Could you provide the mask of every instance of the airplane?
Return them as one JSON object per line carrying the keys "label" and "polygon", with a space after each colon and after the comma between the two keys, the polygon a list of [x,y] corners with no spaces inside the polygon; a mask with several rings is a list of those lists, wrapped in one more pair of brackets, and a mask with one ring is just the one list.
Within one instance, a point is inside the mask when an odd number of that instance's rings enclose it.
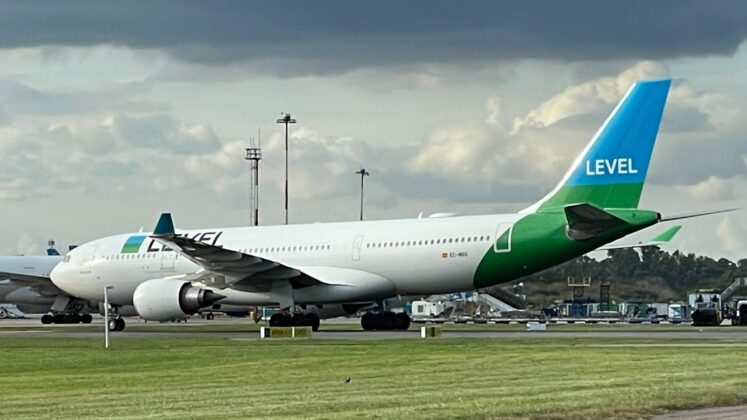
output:
{"label": "airplane", "polygon": [[[89,324],[93,321],[92,313],[97,312],[103,313],[103,307],[101,303],[78,298],[67,293],[56,286],[50,279],[50,274],[55,266],[59,264],[63,258],[54,246],[54,241],[49,240],[47,255],[29,256],[24,255],[16,256],[0,256],[0,304],[12,304],[25,313],[42,313],[41,324]],[[120,309],[120,314],[130,316],[136,314],[133,306],[125,306]],[[117,329],[120,324],[113,324],[113,328]]]}
{"label": "airplane", "polygon": [[0,256],[0,303],[14,304],[22,311],[28,313],[44,313],[40,321],[44,324],[90,323],[93,319],[88,312],[91,306],[89,302],[81,300],[67,294],[52,283],[49,277],[52,270],[63,258],[54,246],[54,242],[50,240],[46,255],[30,256]]}
{"label": "airplane", "polygon": [[[669,244],[682,227],[680,224],[669,228],[659,233],[649,240],[632,243],[613,243],[596,249],[592,252],[601,251],[612,251],[622,249],[631,249],[653,247],[660,247]],[[354,314],[360,310],[365,310],[372,305],[373,301],[356,305],[312,305],[304,308],[306,316],[313,314],[320,319],[325,319],[349,316]],[[214,319],[213,312],[222,312],[231,315],[246,315],[251,311],[257,308],[257,306],[241,305],[227,305],[219,302],[205,308],[201,308],[200,313],[205,315],[208,320]],[[396,299],[396,304],[403,305],[407,302],[428,297],[429,295],[411,296],[406,298],[390,299],[393,303]],[[451,293],[458,299],[464,299],[464,295],[471,295],[471,292],[465,292]]]}
{"label": "airplane", "polygon": [[722,210],[664,217],[659,212],[638,207],[671,80],[638,81],[631,87],[555,188],[538,202],[514,214],[507,214],[269,226],[176,230],[170,213],[162,213],[153,232],[122,234],[94,240],[71,251],[51,273],[52,282],[69,294],[100,301],[107,286],[116,317],[116,305],[134,305],[138,314],[146,320],[167,320],[187,316],[218,302],[237,305],[273,305],[290,310],[271,319],[270,325],[309,325],[318,329],[319,317],[312,312],[295,311],[297,307],[378,303],[380,311],[367,313],[360,319],[363,330],[404,330],[410,326],[409,315],[387,311],[382,301],[397,296],[444,294],[477,289],[508,282],[573,259],[633,233],[662,222],[728,211]]}

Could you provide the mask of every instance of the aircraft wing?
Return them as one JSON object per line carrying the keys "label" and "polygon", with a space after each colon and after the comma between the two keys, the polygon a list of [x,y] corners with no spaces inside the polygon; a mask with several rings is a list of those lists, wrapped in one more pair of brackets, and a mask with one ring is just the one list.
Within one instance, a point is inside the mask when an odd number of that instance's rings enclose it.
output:
{"label": "aircraft wing", "polygon": [[650,240],[645,242],[632,243],[628,244],[610,244],[596,249],[595,251],[599,251],[630,248],[640,248],[654,246],[660,246],[669,243],[674,236],[678,233],[682,226],[677,225],[670,228],[659,234]]}
{"label": "aircraft wing", "polygon": [[154,239],[173,249],[178,251],[185,257],[202,268],[204,272],[196,273],[191,279],[217,288],[231,287],[246,291],[266,291],[271,289],[273,280],[291,280],[291,284],[295,288],[320,284],[333,284],[321,280],[316,276],[308,274],[302,269],[289,266],[274,260],[259,256],[227,249],[220,246],[207,244],[175,233],[173,222],[170,213],[163,213],[160,218],[152,235]]}
{"label": "aircraft wing", "polygon": [[9,279],[12,283],[22,287],[29,286],[41,291],[51,293],[66,294],[56,286],[54,284],[48,276],[44,276],[4,271],[0,271],[0,279]]}

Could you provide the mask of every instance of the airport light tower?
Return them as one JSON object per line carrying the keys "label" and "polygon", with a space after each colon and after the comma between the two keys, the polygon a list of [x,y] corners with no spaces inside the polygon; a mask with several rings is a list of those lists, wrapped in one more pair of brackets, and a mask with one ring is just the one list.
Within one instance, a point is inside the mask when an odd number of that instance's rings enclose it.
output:
{"label": "airport light tower", "polygon": [[295,119],[291,118],[291,115],[283,112],[281,114],[281,118],[277,120],[277,123],[285,125],[285,224],[288,225],[288,128],[289,124],[297,123]]}
{"label": "airport light tower", "polygon": [[371,174],[363,168],[359,169],[361,170],[355,172],[355,174],[359,174],[361,178],[361,182],[360,187],[361,185],[360,207],[360,219],[362,222],[363,218],[364,198],[364,180],[365,176],[369,176]]}
{"label": "airport light tower", "polygon": [[259,162],[262,158],[262,154],[260,146],[259,136],[256,145],[253,138],[250,141],[250,147],[245,149],[246,153],[245,160],[249,161],[251,178],[250,193],[251,198],[250,215],[251,225],[257,226],[259,221],[259,187],[258,183],[259,175]]}

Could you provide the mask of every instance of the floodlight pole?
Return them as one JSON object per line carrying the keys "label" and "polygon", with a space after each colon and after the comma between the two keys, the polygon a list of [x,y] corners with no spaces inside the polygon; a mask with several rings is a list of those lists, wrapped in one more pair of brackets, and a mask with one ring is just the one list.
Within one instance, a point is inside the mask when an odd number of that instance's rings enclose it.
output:
{"label": "floodlight pole", "polygon": [[109,307],[108,290],[112,289],[112,286],[104,286],[104,321],[105,319],[104,325],[105,345],[105,349],[109,349]]}
{"label": "floodlight pole", "polygon": [[289,148],[288,125],[296,123],[296,120],[291,118],[291,115],[286,113],[281,113],[281,118],[276,121],[276,122],[281,124],[285,124],[285,224],[288,225],[288,203],[289,199],[288,186],[288,150]]}
{"label": "floodlight pole", "polygon": [[369,171],[368,173],[364,168],[359,169],[361,170],[355,172],[355,174],[359,174],[361,177],[361,186],[360,207],[360,219],[362,222],[363,218],[364,198],[364,177],[370,175]]}

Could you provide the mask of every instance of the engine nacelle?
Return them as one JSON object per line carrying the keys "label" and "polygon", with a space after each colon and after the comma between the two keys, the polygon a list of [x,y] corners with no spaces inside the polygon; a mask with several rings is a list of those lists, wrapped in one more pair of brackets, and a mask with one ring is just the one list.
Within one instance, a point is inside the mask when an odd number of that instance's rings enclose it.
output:
{"label": "engine nacelle", "polygon": [[175,279],[153,279],[140,284],[134,291],[133,300],[134,306],[138,314],[146,320],[163,321],[172,320],[196,313],[199,309],[211,305],[225,297],[210,290],[192,286],[189,282]]}

